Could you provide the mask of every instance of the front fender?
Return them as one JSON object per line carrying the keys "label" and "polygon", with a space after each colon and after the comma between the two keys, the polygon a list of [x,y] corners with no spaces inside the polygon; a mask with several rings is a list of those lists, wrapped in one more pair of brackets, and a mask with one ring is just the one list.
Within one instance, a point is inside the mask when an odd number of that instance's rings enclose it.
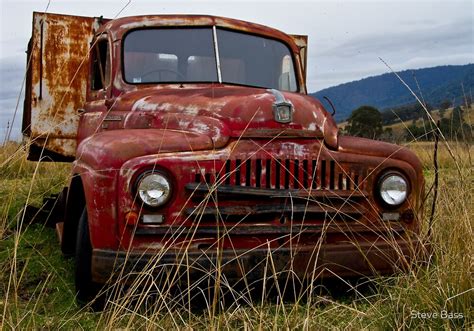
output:
{"label": "front fender", "polygon": [[207,150],[213,150],[213,143],[211,138],[207,135],[181,131],[161,129],[126,129],[101,132],[94,135],[84,140],[79,144],[76,154],[76,160],[96,170],[115,169],[119,169],[123,163],[132,158],[152,154],[156,154],[168,152],[177,152]]}
{"label": "front fender", "polygon": [[73,175],[80,176],[83,186],[85,202],[87,206],[90,236],[93,248],[117,249],[120,241],[120,235],[118,231],[117,206],[117,181],[118,171],[125,162],[136,157],[162,153],[205,150],[213,148],[213,142],[208,136],[189,132],[157,129],[131,129],[127,130],[117,130],[98,133],[82,141],[78,146],[76,160],[73,165]]}
{"label": "front fender", "polygon": [[417,155],[405,147],[389,143],[364,138],[347,136],[341,136],[339,139],[339,152],[348,153],[371,156],[375,156],[383,158],[404,161],[413,168],[416,177],[412,179],[414,183],[412,183],[417,199],[417,205],[420,210],[422,209],[424,194],[424,178],[422,169],[422,165]]}
{"label": "front fender", "polygon": [[364,138],[348,136],[339,136],[339,151],[349,153],[362,155],[366,155],[389,158],[390,159],[396,159],[404,161],[410,164],[414,169],[418,177],[422,177],[422,165],[418,157],[411,151],[405,147],[385,142],[368,139]]}

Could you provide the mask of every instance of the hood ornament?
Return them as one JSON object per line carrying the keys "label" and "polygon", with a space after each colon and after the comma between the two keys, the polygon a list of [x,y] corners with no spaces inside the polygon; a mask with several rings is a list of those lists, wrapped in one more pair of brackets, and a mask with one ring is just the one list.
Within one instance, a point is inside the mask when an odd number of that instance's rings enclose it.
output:
{"label": "hood ornament", "polygon": [[284,95],[280,91],[273,89],[267,90],[274,95],[276,100],[273,104],[273,113],[275,121],[281,123],[288,123],[292,122],[293,118],[293,114],[294,108],[291,102],[285,99]]}

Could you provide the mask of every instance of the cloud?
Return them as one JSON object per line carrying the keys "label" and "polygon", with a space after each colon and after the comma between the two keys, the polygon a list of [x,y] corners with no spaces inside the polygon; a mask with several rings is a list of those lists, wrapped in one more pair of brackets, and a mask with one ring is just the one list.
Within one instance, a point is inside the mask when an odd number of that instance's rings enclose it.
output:
{"label": "cloud", "polygon": [[395,26],[393,30],[382,33],[375,33],[356,38],[332,48],[319,53],[320,56],[330,56],[347,57],[349,58],[358,53],[364,53],[399,52],[403,53],[411,51],[428,51],[433,53],[437,50],[433,48],[443,49],[446,53],[450,51],[452,46],[456,48],[461,47],[472,51],[473,47],[472,41],[473,39],[472,20],[465,20],[460,22],[452,22],[448,24],[436,25],[416,30],[400,31]]}
{"label": "cloud", "polygon": [[310,66],[308,74],[308,86],[313,86],[317,90],[361,78],[386,72],[388,68],[379,60],[379,56],[386,61],[396,70],[414,69],[433,66],[451,64],[463,64],[472,63],[474,58],[473,43],[472,18],[447,22],[437,22],[433,25],[422,23],[415,25],[411,25],[417,29],[406,29],[408,28],[386,30],[382,33],[376,31],[355,38],[330,48],[317,50],[310,60],[317,65]]}

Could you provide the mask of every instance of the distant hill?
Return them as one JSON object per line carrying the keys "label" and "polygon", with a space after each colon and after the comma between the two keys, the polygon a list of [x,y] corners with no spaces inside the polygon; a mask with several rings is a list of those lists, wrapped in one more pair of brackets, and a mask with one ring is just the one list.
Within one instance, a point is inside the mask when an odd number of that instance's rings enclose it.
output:
{"label": "distant hill", "polygon": [[[414,98],[406,88],[392,72],[367,78],[332,87],[310,94],[324,103],[323,96],[329,97],[334,104],[337,111],[335,117],[338,122],[347,119],[353,110],[363,105],[369,105],[377,107],[380,111],[416,102]],[[454,101],[456,105],[462,103],[463,93],[461,83],[467,96],[474,93],[474,63],[465,65],[449,65],[413,70],[406,70],[398,73],[405,82],[419,95],[419,91],[415,79],[417,80],[425,101],[435,107],[445,100]]]}

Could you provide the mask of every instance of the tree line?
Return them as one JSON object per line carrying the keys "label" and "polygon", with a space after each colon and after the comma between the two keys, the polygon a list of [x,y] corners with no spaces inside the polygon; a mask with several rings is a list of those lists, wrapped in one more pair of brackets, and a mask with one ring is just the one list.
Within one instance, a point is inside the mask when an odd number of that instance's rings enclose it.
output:
{"label": "tree line", "polygon": [[[434,140],[435,127],[426,110],[420,105],[409,105],[397,108],[397,110],[381,112],[376,108],[371,106],[365,105],[354,110],[348,120],[348,123],[342,131],[345,134],[373,139],[384,140],[393,142],[419,140]],[[453,105],[448,101],[439,104],[439,129],[447,139],[456,140],[473,141],[473,127],[465,121],[465,112],[470,109],[470,104],[463,107],[459,106],[454,107],[449,116],[446,111]],[[404,129],[402,134],[395,135],[391,127],[384,128],[384,125],[388,125],[402,121],[404,122],[412,120],[412,122]],[[431,116],[433,108],[428,105],[427,109]]]}

